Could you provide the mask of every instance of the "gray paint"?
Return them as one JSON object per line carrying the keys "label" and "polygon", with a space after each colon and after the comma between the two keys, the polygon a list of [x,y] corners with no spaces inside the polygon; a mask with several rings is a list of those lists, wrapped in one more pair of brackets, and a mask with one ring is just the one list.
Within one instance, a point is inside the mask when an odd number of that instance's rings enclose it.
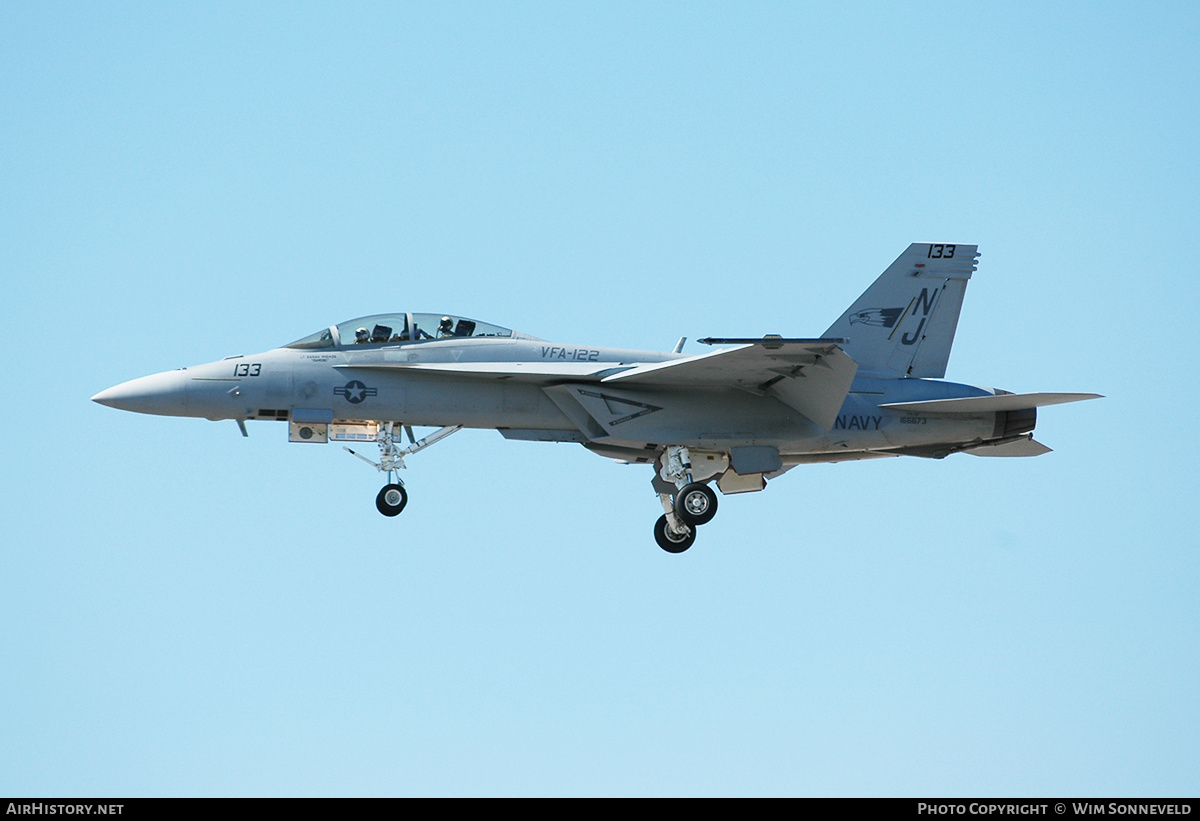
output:
{"label": "gray paint", "polygon": [[[143,413],[243,421],[268,419],[315,424],[367,422],[496,429],[509,439],[579,443],[610,459],[661,464],[669,448],[686,448],[728,461],[737,476],[775,476],[798,464],[905,455],[941,457],[961,450],[979,455],[1030,456],[1049,450],[1030,438],[1036,406],[1092,398],[1095,394],[1036,394],[996,397],[1004,392],[934,379],[944,374],[965,290],[978,256],[975,246],[919,243],[911,245],[820,339],[727,340],[734,345],[695,356],[552,342],[454,316],[458,329],[485,329],[489,336],[408,339],[436,326],[435,315],[398,313],[344,322],[285,347],[131,380],[93,396],[100,404]],[[356,327],[375,328],[387,324],[377,343],[355,344]],[[728,487],[758,489],[755,481],[734,481],[731,473]],[[987,401],[912,404],[990,396]],[[675,486],[656,475],[659,494]],[[691,480],[675,471],[676,483]]]}

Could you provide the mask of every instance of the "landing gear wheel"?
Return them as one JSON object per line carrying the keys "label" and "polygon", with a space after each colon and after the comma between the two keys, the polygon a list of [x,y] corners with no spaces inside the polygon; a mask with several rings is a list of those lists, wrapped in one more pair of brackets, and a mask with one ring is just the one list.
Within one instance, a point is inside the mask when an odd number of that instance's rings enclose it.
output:
{"label": "landing gear wheel", "polygon": [[665,551],[672,553],[682,553],[692,546],[695,540],[696,533],[693,528],[681,536],[673,532],[669,527],[665,513],[657,521],[654,527],[654,533],[657,544]]}
{"label": "landing gear wheel", "polygon": [[707,484],[696,482],[687,485],[676,494],[674,505],[676,514],[687,523],[696,526],[705,524],[713,518],[717,511],[717,495]]}
{"label": "landing gear wheel", "polygon": [[378,511],[386,516],[392,517],[400,514],[407,503],[407,494],[402,485],[396,484],[387,484],[377,495],[376,503]]}

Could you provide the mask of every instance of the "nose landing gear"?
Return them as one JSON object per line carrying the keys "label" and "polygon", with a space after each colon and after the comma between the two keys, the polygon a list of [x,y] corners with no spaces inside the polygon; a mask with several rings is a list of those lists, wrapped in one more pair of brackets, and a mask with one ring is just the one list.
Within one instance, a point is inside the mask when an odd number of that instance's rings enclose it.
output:
{"label": "nose landing gear", "polygon": [[440,428],[429,435],[419,440],[415,440],[411,428],[404,426],[411,445],[402,449],[398,446],[395,431],[395,423],[387,422],[380,425],[376,440],[380,450],[380,462],[375,462],[347,447],[343,448],[352,455],[373,466],[379,471],[387,474],[388,484],[381,489],[376,498],[376,506],[381,514],[390,517],[400,515],[407,503],[407,495],[402,482],[395,474],[397,470],[405,468],[404,458],[428,447],[462,429],[462,426],[449,426]]}

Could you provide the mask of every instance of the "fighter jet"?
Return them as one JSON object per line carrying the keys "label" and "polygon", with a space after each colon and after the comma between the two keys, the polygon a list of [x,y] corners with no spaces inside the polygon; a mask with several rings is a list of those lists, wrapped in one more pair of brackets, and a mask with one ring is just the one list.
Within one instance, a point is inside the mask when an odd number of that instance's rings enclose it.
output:
{"label": "fighter jet", "polygon": [[[497,325],[449,314],[397,313],[375,315],[334,324],[277,349],[133,379],[91,397],[105,406],[142,413],[236,421],[244,436],[249,419],[286,423],[291,443],[338,443],[388,477],[375,502],[384,516],[397,516],[407,505],[407,489],[398,474],[406,458],[465,428],[494,429],[512,440],[577,443],[599,455],[623,462],[653,466],[652,486],[663,511],[653,529],[658,546],[671,553],[685,552],[717,510],[718,496],[755,492],[797,465],[901,456],[943,458],[954,453],[999,457],[1034,457],[1050,450],[1032,438],[1039,407],[1100,397],[1090,393],[1017,393],[943,381],[967,283],[977,268],[977,245],[912,243],[820,338],[706,338],[698,341],[716,349],[684,356],[682,338],[671,353],[550,342]],[[348,447],[378,447],[377,462]],[[433,427],[437,430],[417,440],[413,427]]]}

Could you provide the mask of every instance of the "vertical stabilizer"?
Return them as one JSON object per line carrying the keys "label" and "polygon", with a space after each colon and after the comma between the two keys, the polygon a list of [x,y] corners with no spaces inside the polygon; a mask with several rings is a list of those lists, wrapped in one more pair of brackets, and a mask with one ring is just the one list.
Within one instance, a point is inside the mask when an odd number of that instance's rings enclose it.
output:
{"label": "vertical stabilizer", "polygon": [[859,372],[875,372],[898,376],[944,378],[967,282],[976,268],[977,245],[914,243],[884,272],[824,334],[824,338],[842,338],[849,340],[842,347],[859,364]]}

